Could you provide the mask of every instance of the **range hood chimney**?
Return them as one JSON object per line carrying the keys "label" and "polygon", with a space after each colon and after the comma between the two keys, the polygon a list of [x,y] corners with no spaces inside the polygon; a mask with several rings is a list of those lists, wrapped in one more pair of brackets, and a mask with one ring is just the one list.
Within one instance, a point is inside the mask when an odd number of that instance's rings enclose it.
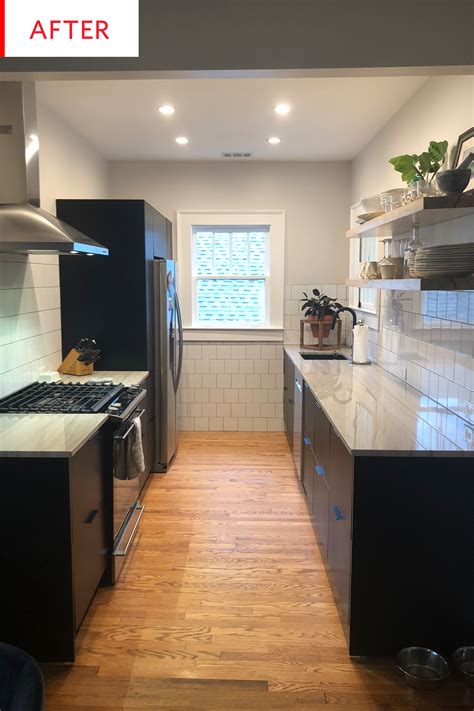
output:
{"label": "range hood chimney", "polygon": [[35,85],[31,82],[0,82],[0,252],[107,255],[109,250],[39,207],[39,142],[37,129]]}

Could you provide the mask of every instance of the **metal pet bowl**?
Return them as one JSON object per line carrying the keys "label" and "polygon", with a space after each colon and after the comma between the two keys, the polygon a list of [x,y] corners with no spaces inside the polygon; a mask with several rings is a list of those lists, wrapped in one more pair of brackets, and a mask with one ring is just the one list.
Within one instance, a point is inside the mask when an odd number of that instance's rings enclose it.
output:
{"label": "metal pet bowl", "polygon": [[420,647],[409,647],[400,651],[397,656],[397,663],[399,668],[408,684],[416,688],[421,688],[425,689],[434,687],[441,681],[448,677],[450,673],[450,669],[446,660],[439,654],[429,649]]}
{"label": "metal pet bowl", "polygon": [[452,658],[454,667],[461,673],[467,685],[474,687],[474,646],[458,648],[454,653]]}

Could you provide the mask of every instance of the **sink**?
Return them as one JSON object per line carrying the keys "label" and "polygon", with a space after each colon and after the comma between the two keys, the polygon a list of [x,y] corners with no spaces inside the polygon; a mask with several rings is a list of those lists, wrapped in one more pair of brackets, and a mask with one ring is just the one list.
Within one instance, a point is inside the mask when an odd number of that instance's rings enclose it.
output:
{"label": "sink", "polygon": [[337,353],[303,353],[299,352],[301,357],[306,360],[348,360],[344,355]]}

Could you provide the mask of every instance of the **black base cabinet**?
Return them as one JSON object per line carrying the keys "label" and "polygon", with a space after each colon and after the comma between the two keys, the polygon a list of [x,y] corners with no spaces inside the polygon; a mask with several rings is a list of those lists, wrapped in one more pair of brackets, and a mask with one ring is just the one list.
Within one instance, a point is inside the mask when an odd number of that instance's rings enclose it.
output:
{"label": "black base cabinet", "polygon": [[293,452],[294,442],[294,398],[295,376],[295,367],[286,353],[284,355],[284,400],[283,405],[285,432],[290,450]]}
{"label": "black base cabinet", "polygon": [[0,641],[20,647],[42,662],[73,662],[75,657],[75,637],[100,582],[106,570],[110,548],[107,544],[107,496],[103,431],[91,438],[72,458],[1,458],[3,512],[0,518],[1,547],[0,560],[2,575],[1,592]]}
{"label": "black base cabinet", "polygon": [[474,470],[472,457],[386,456],[354,456],[348,451],[308,387],[304,389],[303,422],[302,482],[313,516],[316,535],[328,572],[342,622],[347,634],[350,656],[392,656],[403,647],[414,645],[429,647],[448,654],[458,647],[474,643]]}

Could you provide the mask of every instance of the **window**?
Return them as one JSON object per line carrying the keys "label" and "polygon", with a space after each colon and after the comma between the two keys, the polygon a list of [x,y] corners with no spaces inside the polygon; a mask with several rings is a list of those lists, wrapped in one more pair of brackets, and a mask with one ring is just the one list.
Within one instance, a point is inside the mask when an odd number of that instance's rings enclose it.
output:
{"label": "window", "polygon": [[252,327],[265,325],[267,321],[267,281],[269,276],[268,253],[268,226],[261,227],[243,227],[225,228],[193,227],[193,323],[200,325],[239,325]]}
{"label": "window", "polygon": [[178,264],[179,286],[185,331],[200,330],[215,331],[255,330],[283,330],[284,234],[284,211],[243,213],[213,212],[178,212]]}

